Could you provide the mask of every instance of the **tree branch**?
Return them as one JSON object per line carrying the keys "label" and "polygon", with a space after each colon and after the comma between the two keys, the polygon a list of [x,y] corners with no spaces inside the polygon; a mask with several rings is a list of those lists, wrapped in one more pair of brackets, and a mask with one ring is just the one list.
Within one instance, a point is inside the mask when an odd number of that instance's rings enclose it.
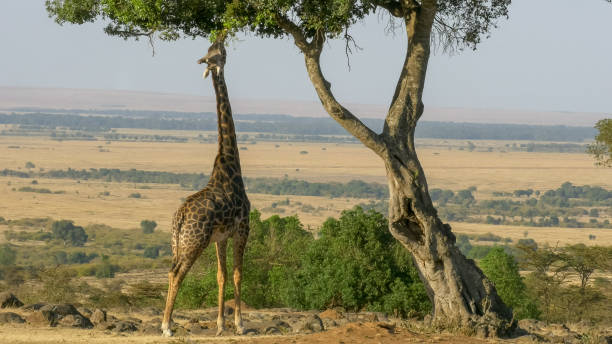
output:
{"label": "tree branch", "polygon": [[399,137],[414,129],[423,111],[422,96],[430,50],[431,32],[436,12],[436,0],[424,0],[421,6],[410,13],[404,18],[408,42],[406,56],[402,69],[385,123],[384,135]]}
{"label": "tree branch", "polygon": [[319,58],[322,46],[317,54],[310,56],[305,56],[306,65],[309,76],[314,87],[323,106],[330,116],[334,119],[352,135],[358,139],[366,146],[379,155],[382,155],[386,148],[380,135],[376,133],[369,128],[347,109],[338,102],[331,91],[331,85],[324,77],[321,70]]}
{"label": "tree branch", "polygon": [[403,9],[401,3],[394,1],[381,1],[381,2],[377,4],[379,6],[387,10],[392,16],[400,18],[404,17],[405,14]]}
{"label": "tree branch", "polygon": [[386,149],[381,137],[369,128],[347,109],[338,102],[331,91],[331,84],[325,79],[321,70],[320,61],[320,57],[325,41],[325,34],[321,31],[317,32],[310,42],[307,41],[306,37],[300,27],[284,16],[277,14],[277,23],[282,29],[292,35],[296,46],[304,53],[306,66],[311,81],[323,106],[330,116],[335,120],[351,134],[358,139],[366,146],[381,156]]}

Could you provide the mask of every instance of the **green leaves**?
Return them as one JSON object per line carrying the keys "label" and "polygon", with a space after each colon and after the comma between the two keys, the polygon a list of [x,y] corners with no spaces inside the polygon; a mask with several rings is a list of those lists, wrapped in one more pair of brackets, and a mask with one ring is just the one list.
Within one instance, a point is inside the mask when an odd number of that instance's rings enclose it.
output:
{"label": "green leaves", "polygon": [[132,37],[138,38],[144,36],[152,38],[155,33],[161,40],[175,40],[181,37],[207,37],[212,33],[223,28],[222,18],[225,11],[227,2],[219,0],[46,0],[46,7],[50,17],[60,24],[68,23],[79,24],[101,20],[109,22],[105,29],[107,34],[121,37],[125,39]]}
{"label": "green leaves", "polygon": [[519,273],[518,264],[512,256],[505,252],[503,247],[494,247],[479,264],[485,274],[496,287],[498,294],[506,305],[513,308],[515,318],[519,319],[528,318],[537,318],[539,315],[535,302],[528,297],[526,292],[526,288],[522,278]]}
{"label": "green leaves", "polygon": [[[311,234],[305,231],[297,217],[283,217],[275,216],[262,220],[258,211],[253,211],[250,216],[251,230],[244,259],[242,295],[245,302],[254,308],[271,307],[289,307],[303,309],[321,309],[338,306],[355,311],[364,309],[385,312],[399,316],[424,315],[431,307],[423,286],[413,265],[410,254],[397,243],[388,232],[386,219],[380,214],[356,209],[344,212],[338,220],[330,219],[323,225],[319,239],[314,240]],[[216,305],[217,294],[216,277],[216,261],[213,247],[208,247],[181,285],[177,301],[177,306],[193,308]],[[228,271],[231,277],[232,253],[231,243],[228,247]],[[226,298],[231,298],[233,291],[230,277],[226,286]]]}
{"label": "green leaves", "polygon": [[386,220],[381,214],[373,212],[364,212],[360,207],[343,213],[339,220],[329,219],[324,223],[320,233],[320,238],[311,244],[302,259],[302,269],[296,273],[294,290],[299,290],[302,294],[298,303],[290,306],[308,309],[321,309],[339,306],[352,311],[364,310],[381,311],[402,316],[418,313],[423,314],[430,309],[429,301],[408,253],[402,249],[389,233]]}
{"label": "green leaves", "polygon": [[595,127],[599,132],[595,139],[595,143],[589,145],[588,149],[588,153],[592,154],[596,160],[596,165],[604,167],[612,167],[612,118],[599,120],[595,126]]}

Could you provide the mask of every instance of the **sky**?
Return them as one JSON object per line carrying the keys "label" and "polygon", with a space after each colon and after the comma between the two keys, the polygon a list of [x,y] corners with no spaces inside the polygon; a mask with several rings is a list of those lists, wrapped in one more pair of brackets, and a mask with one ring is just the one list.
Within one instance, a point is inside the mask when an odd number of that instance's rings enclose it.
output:
{"label": "sky", "polygon": [[[430,60],[424,98],[425,106],[612,113],[612,5],[602,0],[514,0],[510,10],[510,19],[499,21],[499,27],[474,51],[468,50],[450,56],[440,51],[435,52]],[[209,43],[204,39],[167,42],[155,41],[155,57],[147,40],[136,41],[105,36],[102,23],[60,26],[47,16],[43,0],[0,0],[0,86],[135,90],[212,96],[213,92],[209,81],[201,80],[202,68],[195,61],[205,54]],[[350,72],[342,41],[332,42],[326,46],[322,60],[323,70],[337,97],[342,102],[366,104],[389,104],[405,54],[405,35],[401,29],[394,35],[385,33],[386,19],[375,15],[354,26],[351,33],[362,50],[350,56]],[[255,99],[318,100],[305,70],[303,57],[289,39],[279,40],[243,36],[229,45],[226,78],[232,97]]]}

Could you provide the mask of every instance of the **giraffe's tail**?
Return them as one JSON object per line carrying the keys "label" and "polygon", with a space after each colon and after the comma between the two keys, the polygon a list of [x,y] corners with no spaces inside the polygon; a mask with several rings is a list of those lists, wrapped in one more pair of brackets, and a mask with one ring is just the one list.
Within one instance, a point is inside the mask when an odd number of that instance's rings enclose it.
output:
{"label": "giraffe's tail", "polygon": [[175,214],[173,218],[172,227],[172,253],[173,257],[172,262],[172,266],[171,270],[174,271],[178,270],[179,266],[178,261],[179,263],[179,259],[180,251],[179,253],[180,244],[179,246],[180,235],[185,216],[184,217],[184,212],[182,212],[180,208]]}

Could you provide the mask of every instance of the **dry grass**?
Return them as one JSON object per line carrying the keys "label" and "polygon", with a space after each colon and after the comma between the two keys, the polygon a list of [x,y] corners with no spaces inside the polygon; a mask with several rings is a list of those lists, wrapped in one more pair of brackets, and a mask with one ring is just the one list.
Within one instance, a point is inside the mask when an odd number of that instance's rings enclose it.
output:
{"label": "dry grass", "polygon": [[[551,246],[557,245],[562,246],[570,244],[583,243],[587,245],[612,245],[612,230],[608,229],[584,228],[537,227],[498,225],[479,224],[467,223],[451,223],[453,232],[463,234],[485,234],[490,232],[503,238],[511,238],[515,244],[519,239],[530,238],[541,244],[545,243]],[[596,236],[596,240],[589,240],[590,233]],[[486,244],[488,242],[476,242],[480,245]],[[526,230],[528,233],[527,237],[523,236]]]}
{"label": "dry grass", "polygon": [[[599,185],[612,189],[612,169],[594,168],[592,158],[586,154],[507,152],[471,152],[439,148],[420,148],[419,153],[431,187],[436,187],[456,190],[474,185],[481,190],[511,191],[518,188],[531,188],[541,190],[555,188],[565,181],[581,184]],[[210,173],[217,148],[216,144],[143,142],[114,142],[107,144],[102,141],[55,141],[40,137],[5,137],[0,137],[0,166],[13,169],[22,168],[28,160],[45,169],[86,168],[110,168],[152,170],[179,172],[198,172]],[[299,178],[311,181],[346,181],[352,179],[375,181],[386,184],[385,171],[382,162],[376,155],[360,144],[336,144],[285,142],[262,142],[255,144],[244,144],[249,149],[240,151],[244,175],[250,177],[262,176]],[[100,144],[111,152],[98,152]],[[167,135],[171,133],[157,131],[158,134]],[[20,149],[8,148],[19,145]],[[308,151],[304,156],[300,151]]]}
{"label": "dry grass", "polygon": [[[24,186],[30,186],[30,180],[3,176],[0,180],[0,194],[4,195],[0,207],[0,216],[12,219],[27,217],[50,217],[56,219],[71,219],[79,224],[102,223],[121,228],[137,228],[142,219],[156,220],[161,230],[168,230],[171,216],[182,199],[193,192],[174,185],[147,184],[151,189],[141,189],[142,184],[68,180],[56,179],[40,179],[35,187],[67,192],[63,194],[45,194],[11,191]],[[612,188],[612,169],[595,168],[590,157],[585,154],[471,152],[445,148],[449,143],[429,140],[429,147],[437,143],[442,147],[420,148],[420,155],[431,187],[457,190],[474,185],[478,187],[477,198],[491,191],[510,191],[521,188],[544,190],[555,188],[566,181]],[[30,161],[37,165],[35,169],[110,168],[210,173],[216,150],[216,144],[138,142],[56,141],[41,137],[14,137],[0,136],[0,168],[25,170],[25,163]],[[248,177],[287,177],[316,181],[345,181],[356,179],[386,183],[385,172],[381,160],[362,145],[284,142],[261,142],[245,145],[249,149],[240,151],[244,173]],[[529,237],[541,242],[584,243],[611,244],[612,236],[607,230],[539,228],[482,225],[458,223],[453,225],[457,232],[474,233],[493,232],[503,237],[522,238],[525,230],[529,231]],[[290,206],[283,206],[283,216],[297,214],[306,225],[316,229],[328,216],[338,216],[341,211],[367,200],[349,199],[334,199],[306,196],[290,196]],[[270,207],[271,203],[286,200],[287,196],[249,194],[255,208],[262,209]],[[179,132],[131,130],[139,133],[196,137],[198,132]],[[314,212],[302,212],[300,203],[320,209]],[[143,199],[128,198],[128,194],[142,193]],[[598,240],[588,241],[588,234],[595,234]],[[98,152],[100,144],[111,152]],[[270,209],[262,214],[268,216],[274,212]],[[110,196],[102,196],[102,192],[109,192]],[[305,150],[309,154],[299,154]]]}

